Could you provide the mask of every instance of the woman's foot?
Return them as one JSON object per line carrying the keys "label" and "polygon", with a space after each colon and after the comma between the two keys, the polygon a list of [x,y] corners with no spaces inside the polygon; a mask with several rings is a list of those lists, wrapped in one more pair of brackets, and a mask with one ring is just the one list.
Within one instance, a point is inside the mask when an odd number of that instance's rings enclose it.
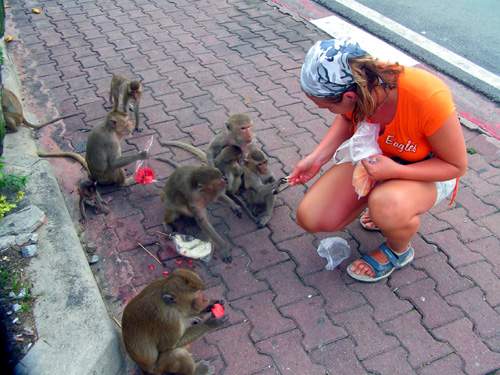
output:
{"label": "woman's foot", "polygon": [[372,220],[369,214],[369,210],[367,207],[361,214],[359,220],[360,224],[365,230],[370,231],[380,231],[380,229]]}
{"label": "woman's foot", "polygon": [[388,247],[386,243],[383,243],[378,249],[369,254],[363,256],[359,259],[352,262],[347,268],[347,273],[353,278],[359,281],[370,282],[375,282],[387,277],[397,268],[401,268],[410,263],[414,257],[414,249],[409,245],[407,249],[400,253],[394,251]]}

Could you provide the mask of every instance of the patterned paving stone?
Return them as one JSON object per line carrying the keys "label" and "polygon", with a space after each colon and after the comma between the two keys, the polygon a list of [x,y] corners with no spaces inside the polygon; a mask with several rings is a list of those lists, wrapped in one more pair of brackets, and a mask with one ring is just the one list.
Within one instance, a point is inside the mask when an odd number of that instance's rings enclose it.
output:
{"label": "patterned paving stone", "polygon": [[343,338],[347,337],[347,332],[342,328],[333,324],[323,309],[324,303],[323,299],[319,297],[311,297],[281,308],[280,310],[285,316],[290,317],[295,320],[304,336],[302,342],[307,352],[317,348],[323,349],[325,345]]}
{"label": "patterned paving stone", "polygon": [[447,344],[436,341],[426,329],[422,326],[420,316],[414,309],[390,321],[383,323],[381,327],[385,332],[393,334],[399,339],[408,352],[408,361],[414,369],[426,364],[440,358],[452,352],[452,348]]}
{"label": "patterned paving stone", "polygon": [[451,375],[465,375],[465,372],[463,370],[463,362],[460,357],[455,354],[450,354],[450,355],[439,360],[433,362],[425,366],[419,371],[419,375],[432,375],[436,374]]}
{"label": "patterned paving stone", "polygon": [[476,261],[483,260],[481,254],[472,251],[458,239],[457,231],[452,230],[448,230],[429,235],[427,237],[430,241],[437,244],[446,254],[449,258],[450,264],[454,267],[458,267],[472,263]]}
{"label": "patterned paving stone", "polygon": [[384,374],[417,374],[411,367],[406,359],[407,355],[406,351],[403,348],[399,347],[391,351],[363,361],[363,365],[370,371],[377,373]]}
{"label": "patterned paving stone", "polygon": [[276,336],[264,341],[257,343],[257,346],[260,351],[271,356],[278,366],[278,369],[284,374],[302,374],[321,375],[325,374],[325,369],[321,366],[312,363],[306,352],[302,348],[300,344],[302,339],[301,332],[297,330],[293,330],[293,331]]}
{"label": "patterned paving stone", "polygon": [[268,268],[257,273],[256,276],[259,279],[265,279],[276,295],[273,302],[279,307],[317,294],[317,292],[312,288],[305,286],[297,276],[295,272],[295,265],[292,261],[287,261]]}
{"label": "patterned paving stone", "polygon": [[500,316],[488,304],[485,300],[484,293],[477,287],[446,297],[446,300],[451,304],[459,306],[464,311],[474,324],[474,331],[483,337],[488,338],[496,335],[500,337]]}
{"label": "patterned paving stone", "polygon": [[265,369],[272,365],[271,359],[267,356],[258,353],[252,342],[247,339],[250,333],[251,327],[249,323],[241,323],[217,331],[210,334],[206,339],[209,343],[216,346],[223,355],[223,359],[226,365],[224,373],[229,374],[252,374],[259,370]]}
{"label": "patterned paving stone", "polygon": [[336,324],[344,327],[357,344],[355,350],[358,357],[362,360],[387,351],[396,347],[399,345],[396,339],[392,336],[384,334],[384,333],[372,318],[372,309],[367,306],[363,306],[340,314],[333,315],[333,319]]}
{"label": "patterned paving stone", "polygon": [[269,291],[265,291],[239,300],[231,303],[232,306],[243,311],[248,319],[252,324],[252,328],[250,335],[253,341],[257,342],[297,328],[293,320],[283,317],[279,312],[273,301],[275,294]]}
{"label": "patterned paving stone", "polygon": [[366,370],[361,365],[355,353],[355,345],[350,338],[346,338],[320,348],[312,352],[312,359],[316,362],[326,367],[331,374],[346,375],[362,375],[366,374]]}
{"label": "patterned paving stone", "polygon": [[488,237],[491,233],[489,230],[482,226],[478,225],[476,221],[472,219],[467,216],[467,212],[462,208],[457,208],[455,209],[446,211],[442,213],[437,215],[440,219],[447,221],[459,234],[460,239],[465,242],[470,242],[482,238]]}
{"label": "patterned paving stone", "polygon": [[306,275],[316,271],[322,270],[324,267],[324,260],[317,255],[316,249],[313,245],[314,238],[310,235],[303,235],[287,241],[281,242],[277,245],[278,248],[289,253],[291,257],[298,265],[297,273],[301,276]]}
{"label": "patterned paving stone", "polygon": [[373,309],[373,317],[377,322],[381,322],[393,319],[395,317],[412,309],[413,307],[408,301],[402,300],[396,295],[386,283],[381,282],[374,284],[353,284],[350,288],[361,293],[368,301]]}
{"label": "patterned paving stone", "polygon": [[401,297],[409,299],[414,306],[420,311],[423,317],[423,322],[426,327],[433,328],[453,321],[462,317],[463,313],[458,309],[449,305],[435,290],[435,284],[433,280],[429,279],[424,279],[407,286],[401,287],[398,292]]}
{"label": "patterned paving stone", "polygon": [[494,353],[489,350],[472,331],[473,325],[467,318],[463,318],[432,331],[438,339],[447,341],[456,351],[465,362],[465,369],[466,373],[471,375],[478,374],[484,374],[497,369],[500,362],[500,353]]}
{"label": "patterned paving stone", "polygon": [[491,265],[485,262],[480,262],[471,265],[459,268],[459,272],[464,275],[470,277],[474,282],[478,284],[485,293],[487,302],[492,306],[497,306],[500,302],[500,279],[493,273]]}
{"label": "patterned paving stone", "polygon": [[451,294],[471,287],[472,285],[470,280],[458,274],[457,271],[448,264],[444,255],[440,253],[437,253],[426,257],[415,260],[414,263],[415,268],[425,271],[436,283],[436,290],[443,296]]}

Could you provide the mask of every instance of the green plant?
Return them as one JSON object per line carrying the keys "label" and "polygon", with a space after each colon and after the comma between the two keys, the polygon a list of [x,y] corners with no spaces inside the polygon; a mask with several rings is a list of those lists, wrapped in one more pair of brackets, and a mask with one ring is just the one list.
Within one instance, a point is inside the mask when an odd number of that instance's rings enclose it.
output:
{"label": "green plant", "polygon": [[18,202],[24,198],[24,193],[23,189],[25,188],[27,181],[27,177],[14,174],[10,173],[5,173],[4,169],[5,163],[0,158],[0,219],[2,218],[9,212],[16,207]]}

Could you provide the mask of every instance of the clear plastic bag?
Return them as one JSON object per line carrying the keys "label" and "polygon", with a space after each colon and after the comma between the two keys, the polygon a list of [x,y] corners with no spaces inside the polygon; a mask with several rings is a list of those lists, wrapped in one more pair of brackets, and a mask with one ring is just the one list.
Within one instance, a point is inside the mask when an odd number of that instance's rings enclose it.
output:
{"label": "clear plastic bag", "polygon": [[382,152],[378,144],[378,137],[380,129],[380,124],[372,124],[365,122],[361,122],[358,126],[356,131],[353,136],[341,144],[334,155],[334,160],[336,164],[352,162],[355,166],[352,183],[358,196],[358,199],[368,194],[375,182],[368,174],[366,170],[360,161],[375,155],[381,154]]}
{"label": "clear plastic bag", "polygon": [[319,245],[317,251],[319,255],[327,260],[327,263],[325,267],[326,270],[332,270],[336,268],[342,261],[346,259],[350,256],[351,252],[350,246],[346,240],[340,237],[329,237],[322,240]]}
{"label": "clear plastic bag", "polygon": [[203,241],[194,237],[194,236],[184,234],[180,234],[172,234],[171,237],[175,245],[177,253],[183,256],[194,259],[199,259],[203,261],[207,262],[211,259],[212,253],[212,244],[207,241]]}

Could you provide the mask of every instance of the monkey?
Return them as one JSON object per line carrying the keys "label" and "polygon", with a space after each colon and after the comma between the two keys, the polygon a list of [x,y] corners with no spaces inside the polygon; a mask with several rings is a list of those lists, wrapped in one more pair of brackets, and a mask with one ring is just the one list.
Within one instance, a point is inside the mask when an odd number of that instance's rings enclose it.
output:
{"label": "monkey", "polygon": [[204,234],[214,242],[216,246],[221,252],[223,262],[228,263],[232,262],[229,243],[218,234],[208,220],[207,205],[219,199],[229,204],[233,212],[239,217],[242,215],[241,210],[236,203],[224,194],[226,183],[221,172],[217,168],[205,165],[195,166],[179,166],[173,161],[159,157],[154,158],[172,165],[177,169],[168,178],[161,194],[161,198],[165,205],[164,224],[171,224],[177,219],[182,216],[193,217]]}
{"label": "monkey", "polygon": [[81,114],[81,112],[60,116],[39,125],[30,123],[24,116],[21,102],[13,92],[2,86],[1,92],[2,96],[1,101],[2,109],[5,121],[6,129],[10,132],[17,132],[19,126],[23,125],[33,129],[38,130],[57,121],[61,120]]}
{"label": "monkey", "polygon": [[[236,194],[241,184],[241,167],[238,167],[237,163],[242,167],[242,160],[246,156],[253,145],[253,123],[250,117],[245,114],[234,114],[227,119],[225,125],[225,131],[218,134],[211,140],[206,153],[194,146],[183,142],[175,141],[159,142],[163,146],[172,146],[181,148],[193,154],[201,161],[217,168],[221,170],[228,181],[227,190],[230,194]],[[243,157],[237,157],[238,152],[237,148]]]}
{"label": "monkey", "polygon": [[214,160],[215,167],[221,171],[225,177],[227,182],[227,186],[226,191],[231,194],[237,194],[241,186],[243,173],[242,160],[243,152],[238,146],[231,146],[233,145],[224,147]]}
{"label": "monkey", "polygon": [[208,163],[210,165],[215,166],[215,159],[226,146],[236,146],[240,148],[244,158],[247,155],[253,142],[253,123],[250,117],[245,114],[234,114],[229,117],[225,123],[226,131],[218,134],[214,137],[210,143],[206,154]]}
{"label": "monkey", "polygon": [[126,156],[122,156],[120,143],[123,138],[132,133],[134,126],[126,114],[122,112],[113,111],[108,113],[103,123],[93,128],[88,137],[86,148],[86,154],[85,159],[79,154],[72,152],[65,152],[47,153],[42,151],[38,151],[38,155],[44,157],[70,157],[78,161],[87,171],[89,175],[89,179],[101,185],[105,185],[116,184],[120,186],[128,186],[134,184],[135,182],[132,176],[126,177],[123,167],[138,160],[143,160],[148,158],[148,152],[144,151]]}
{"label": "monkey", "polygon": [[147,286],[125,306],[122,319],[122,328],[123,340],[127,353],[139,366],[142,370],[150,374],[159,374],[173,373],[183,375],[214,375],[214,368],[206,361],[195,362],[187,346],[208,332],[223,326],[228,320],[227,316],[216,318],[212,315],[205,317],[216,303],[223,304],[223,301],[211,300],[207,299],[203,293],[204,284],[200,276],[191,270],[179,268],[175,270],[165,279],[159,279],[152,282]]}
{"label": "monkey", "polygon": [[256,149],[252,149],[247,157],[244,161],[243,174],[243,196],[248,205],[248,207],[256,218],[257,227],[262,228],[267,224],[271,218],[274,207],[275,195],[279,186],[282,182],[276,179],[268,167],[268,160],[265,154],[260,150]]}
{"label": "monkey", "polygon": [[132,99],[133,103],[133,108],[135,119],[135,131],[139,132],[139,110],[140,101],[142,96],[142,83],[137,80],[131,80],[119,75],[113,74],[110,87],[109,100],[112,104],[112,111],[122,111],[128,114],[130,100]]}
{"label": "monkey", "polygon": [[102,198],[97,188],[96,183],[97,182],[85,179],[80,181],[78,186],[79,200],[79,205],[81,216],[81,221],[84,222],[87,220],[86,210],[86,206],[93,207],[96,213],[101,212],[107,214],[109,213],[109,209],[106,207],[107,203]]}

